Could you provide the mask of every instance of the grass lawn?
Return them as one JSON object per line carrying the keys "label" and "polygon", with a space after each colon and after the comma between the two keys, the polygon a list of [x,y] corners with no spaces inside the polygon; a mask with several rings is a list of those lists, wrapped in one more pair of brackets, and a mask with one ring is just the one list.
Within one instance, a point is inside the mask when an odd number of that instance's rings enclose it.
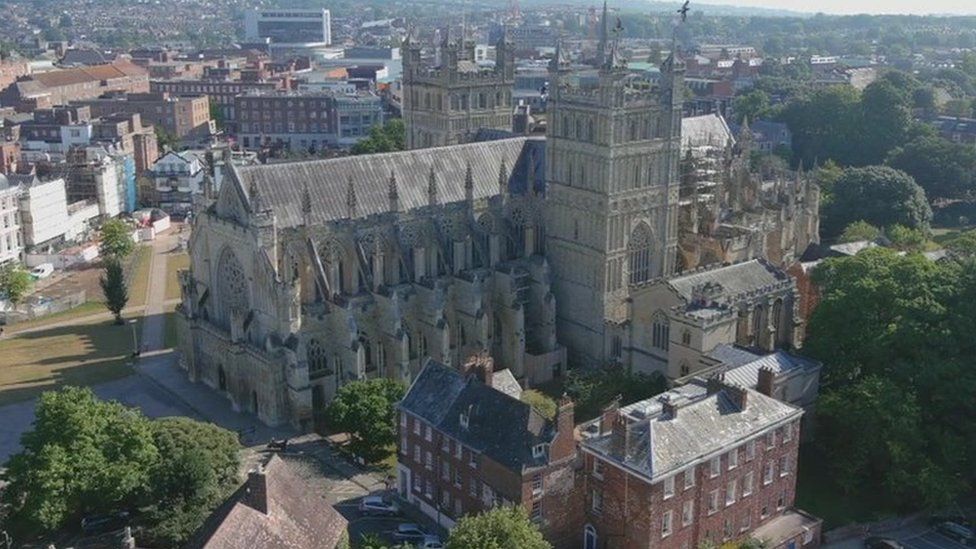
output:
{"label": "grass lawn", "polygon": [[[0,340],[0,405],[33,398],[43,391],[53,389],[63,385],[91,385],[129,375],[133,370],[127,365],[132,349],[132,329],[129,325],[118,326],[109,321],[54,328]],[[137,320],[136,331],[141,329],[141,320]]]}
{"label": "grass lawn", "polygon": [[799,460],[799,476],[797,480],[796,506],[824,519],[823,531],[825,531],[857,522],[870,522],[894,516],[896,512],[875,492],[854,494],[847,494],[835,483],[826,466],[826,459],[810,444],[801,445]]}
{"label": "grass lawn", "polygon": [[146,302],[148,285],[153,249],[151,245],[142,245],[137,247],[133,254],[129,264],[126,270],[126,279],[129,291],[129,300],[126,307],[132,307],[143,306]]}
{"label": "grass lawn", "polygon": [[184,253],[174,254],[167,255],[167,271],[165,297],[166,300],[179,299],[181,295],[177,273],[181,270],[185,270],[189,268],[190,263],[188,254]]}

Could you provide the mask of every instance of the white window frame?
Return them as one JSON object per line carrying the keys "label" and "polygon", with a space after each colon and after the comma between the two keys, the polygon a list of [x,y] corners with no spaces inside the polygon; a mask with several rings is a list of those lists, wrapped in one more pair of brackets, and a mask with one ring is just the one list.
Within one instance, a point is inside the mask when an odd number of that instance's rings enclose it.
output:
{"label": "white window frame", "polygon": [[738,485],[737,479],[731,479],[727,484],[725,494],[725,506],[727,507],[733,505],[737,501],[737,497]]}
{"label": "white window frame", "polygon": [[603,465],[602,461],[594,456],[593,461],[592,472],[593,476],[599,479],[603,479]]}
{"label": "white window frame", "polygon": [[682,510],[682,525],[686,527],[690,525],[694,522],[694,500],[688,500],[683,503]]}
{"label": "white window frame", "polygon": [[737,447],[728,452],[728,464],[727,466],[728,470],[732,470],[738,467],[738,453],[739,451]]}
{"label": "white window frame", "polygon": [[746,442],[746,461],[750,461],[755,458],[756,443],[755,439]]}
{"label": "white window frame", "polygon": [[754,485],[754,471],[748,471],[743,478],[742,498],[749,496],[753,493]]}
{"label": "white window frame", "polygon": [[709,466],[709,470],[710,478],[714,478],[718,477],[721,471],[721,456],[716,456],[710,459]]}
{"label": "white window frame", "polygon": [[675,479],[674,474],[664,479],[662,484],[663,494],[663,499],[667,500],[675,495]]}
{"label": "white window frame", "polygon": [[771,484],[775,476],[775,464],[773,461],[769,461],[764,465],[763,480],[763,486]]}
{"label": "white window frame", "polygon": [[718,489],[713,489],[709,494],[708,506],[707,513],[709,516],[714,514],[718,512],[719,508],[720,495]]}
{"label": "white window frame", "polygon": [[696,468],[692,467],[684,471],[684,489],[686,490],[694,487],[696,482],[695,478],[695,474]]}
{"label": "white window frame", "polygon": [[666,510],[662,515],[662,522],[661,537],[666,538],[672,534],[673,530],[673,510]]}

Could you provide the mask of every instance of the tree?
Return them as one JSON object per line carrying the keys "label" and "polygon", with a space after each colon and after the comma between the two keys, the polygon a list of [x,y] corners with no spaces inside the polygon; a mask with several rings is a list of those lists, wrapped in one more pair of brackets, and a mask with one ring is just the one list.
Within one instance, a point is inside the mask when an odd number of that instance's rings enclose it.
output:
{"label": "tree", "polygon": [[21,436],[22,450],[9,460],[5,478],[10,482],[3,495],[4,501],[11,509],[9,525],[15,528],[17,535],[28,536],[55,530],[88,514],[112,512],[138,504],[148,491],[150,475],[158,456],[149,421],[137,411],[115,402],[99,401],[89,388],[65,387],[58,392],[43,392],[37,406],[32,430]]}
{"label": "tree", "polygon": [[4,294],[11,304],[17,305],[30,290],[33,284],[33,280],[29,273],[21,268],[18,264],[12,262],[0,266],[0,294]]}
{"label": "tree", "polygon": [[770,97],[762,90],[755,89],[747,93],[739,96],[735,98],[734,103],[735,121],[740,124],[746,119],[754,121],[764,116],[770,105]]}
{"label": "tree", "polygon": [[100,228],[100,239],[99,252],[103,258],[109,259],[122,260],[132,253],[135,247],[132,235],[132,229],[127,223],[120,219],[110,219],[102,224]]}
{"label": "tree", "polygon": [[392,119],[382,126],[378,125],[371,128],[368,137],[357,142],[351,150],[351,154],[356,155],[390,152],[405,150],[406,144],[406,138],[405,127],[402,119]]}
{"label": "tree", "polygon": [[880,229],[868,223],[859,220],[848,225],[838,239],[839,242],[846,243],[862,241],[872,241],[876,239],[880,236]]}
{"label": "tree", "polygon": [[886,163],[911,175],[921,185],[929,199],[944,198],[961,198],[976,192],[976,149],[952,142],[938,136],[927,136],[913,140],[892,151],[889,156]]}
{"label": "tree", "polygon": [[327,418],[331,426],[336,429],[350,434],[350,450],[368,461],[377,461],[389,455],[396,440],[396,405],[405,395],[405,386],[397,381],[385,378],[376,378],[367,380],[352,382],[340,388],[334,400],[327,410]]}
{"label": "tree", "polygon": [[910,106],[912,100],[889,82],[881,81],[868,85],[861,98],[861,116],[862,130],[859,134],[861,138],[859,165],[883,163],[889,151],[903,143],[911,120]]}
{"label": "tree", "polygon": [[847,168],[833,187],[830,200],[824,205],[822,226],[824,234],[829,237],[839,235],[843,228],[860,219],[875,226],[888,226],[896,224],[926,230],[933,215],[924,191],[911,176],[899,170],[882,166],[870,166],[863,168]]}
{"label": "tree", "polygon": [[976,230],[969,230],[959,234],[945,243],[945,247],[954,253],[967,256],[976,256]]}
{"label": "tree", "polygon": [[538,391],[530,389],[524,390],[521,394],[521,400],[529,405],[542,416],[550,420],[554,419],[558,410],[557,404],[553,399]]}
{"label": "tree", "polygon": [[148,538],[162,545],[181,546],[196,531],[212,510],[234,490],[238,483],[239,455],[240,447],[235,434],[213,424],[200,422],[181,417],[161,418],[152,422],[154,441],[159,454],[159,459],[152,471],[153,496],[157,501],[149,512],[152,524]]}
{"label": "tree", "polygon": [[861,117],[860,96],[854,88],[847,86],[832,86],[795,99],[789,103],[783,112],[782,117],[792,133],[792,142],[795,158],[809,166],[818,160],[822,162],[831,159],[844,165],[856,163],[860,160],[857,147],[851,147],[852,139],[864,131],[859,122]]}
{"label": "tree", "polygon": [[924,250],[929,241],[927,234],[923,231],[895,224],[887,229],[887,237],[891,242],[893,247],[901,251],[912,252],[920,252]]}
{"label": "tree", "polygon": [[158,150],[165,151],[175,149],[179,143],[179,138],[168,132],[159,125],[156,125],[154,130],[156,135]]}
{"label": "tree", "polygon": [[209,111],[210,117],[215,123],[218,129],[223,129],[225,122],[224,112],[219,103],[218,104],[214,98],[211,98],[209,104]]}
{"label": "tree", "polygon": [[446,549],[506,549],[510,548],[529,549],[551,549],[551,545],[546,541],[537,527],[529,519],[528,515],[521,506],[498,507],[476,515],[463,516],[451,531],[446,544]]}
{"label": "tree", "polygon": [[106,263],[105,270],[105,274],[100,277],[100,282],[106,302],[106,306],[115,317],[116,324],[122,325],[124,322],[121,313],[125,306],[128,300],[128,289],[124,277],[122,265],[118,260],[110,260]]}

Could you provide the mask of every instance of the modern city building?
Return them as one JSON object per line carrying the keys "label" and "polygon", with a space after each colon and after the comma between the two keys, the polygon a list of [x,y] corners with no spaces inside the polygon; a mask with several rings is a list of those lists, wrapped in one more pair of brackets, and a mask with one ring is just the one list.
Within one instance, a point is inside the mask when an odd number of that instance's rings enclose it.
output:
{"label": "modern city building", "polygon": [[273,8],[269,9],[256,9],[248,10],[245,14],[245,40],[249,42],[259,42],[268,38],[272,43],[291,44],[317,44],[330,45],[332,41],[331,34],[331,18],[330,11],[326,9],[294,9]]}

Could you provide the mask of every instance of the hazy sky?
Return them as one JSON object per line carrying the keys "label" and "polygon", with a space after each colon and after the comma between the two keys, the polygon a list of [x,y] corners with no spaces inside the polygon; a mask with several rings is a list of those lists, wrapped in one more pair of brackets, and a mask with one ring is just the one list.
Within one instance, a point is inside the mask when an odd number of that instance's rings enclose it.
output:
{"label": "hazy sky", "polygon": [[787,0],[703,0],[703,3],[775,8],[807,12],[818,12],[844,14],[862,13],[909,14],[976,14],[976,0]]}

